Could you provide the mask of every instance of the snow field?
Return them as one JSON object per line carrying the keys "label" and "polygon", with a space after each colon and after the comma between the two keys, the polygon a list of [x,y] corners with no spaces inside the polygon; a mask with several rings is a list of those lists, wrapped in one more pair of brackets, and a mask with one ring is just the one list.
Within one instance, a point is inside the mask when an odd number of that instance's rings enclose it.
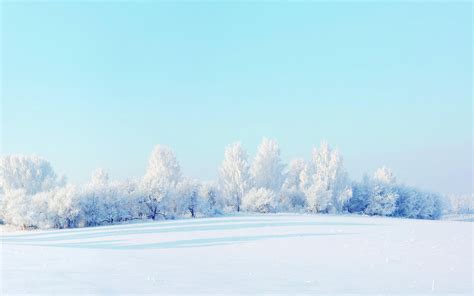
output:
{"label": "snow field", "polygon": [[250,294],[267,293],[290,294],[339,293],[375,293],[442,294],[459,293],[469,295],[473,292],[472,263],[472,246],[473,222],[412,220],[372,217],[315,215],[286,215],[280,214],[179,220],[60,230],[3,232],[1,238],[1,294],[109,294],[113,293],[126,294]]}

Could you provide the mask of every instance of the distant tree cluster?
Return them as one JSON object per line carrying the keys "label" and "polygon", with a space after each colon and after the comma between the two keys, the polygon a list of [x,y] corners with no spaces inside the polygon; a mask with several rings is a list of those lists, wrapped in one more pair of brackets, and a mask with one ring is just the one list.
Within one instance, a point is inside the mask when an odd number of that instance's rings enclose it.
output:
{"label": "distant tree cluster", "polygon": [[458,195],[451,194],[447,196],[446,197],[447,203],[447,207],[445,207],[444,212],[448,214],[459,215],[470,214],[474,214],[474,194],[468,195],[470,194]]}
{"label": "distant tree cluster", "polygon": [[[47,160],[34,156],[13,155],[2,157],[0,164],[0,219],[5,223],[25,228],[63,228],[93,226],[140,219],[173,219],[181,217],[195,217],[212,216],[236,212],[274,213],[279,212],[347,213],[427,219],[439,219],[445,207],[445,200],[440,195],[421,191],[414,188],[397,184],[392,172],[386,167],[377,170],[371,178],[366,177],[360,182],[350,182],[340,153],[325,143],[314,149],[310,160],[296,159],[287,165],[283,163],[277,141],[264,138],[253,160],[249,162],[247,153],[239,142],[226,147],[223,161],[219,170],[219,179],[215,182],[205,183],[183,177],[179,164],[174,154],[168,147],[156,146],[150,157],[147,169],[143,177],[137,180],[111,181],[106,171],[99,169],[93,173],[89,182],[80,186],[69,184],[62,178],[58,177]],[[455,205],[457,211],[461,211],[465,204],[461,202]]]}
{"label": "distant tree cluster", "polygon": [[375,171],[372,178],[365,176],[362,181],[353,184],[353,190],[351,199],[346,203],[347,211],[353,213],[362,213],[372,215],[390,216],[411,218],[424,219],[439,219],[445,206],[445,202],[442,196],[436,193],[424,192],[412,187],[397,184],[394,176],[391,170],[386,167],[383,167]]}

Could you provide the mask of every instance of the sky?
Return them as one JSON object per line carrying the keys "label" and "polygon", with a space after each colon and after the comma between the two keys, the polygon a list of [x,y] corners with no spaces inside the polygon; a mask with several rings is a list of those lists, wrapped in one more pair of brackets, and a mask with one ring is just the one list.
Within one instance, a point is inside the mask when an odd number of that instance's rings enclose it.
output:
{"label": "sky", "polygon": [[226,145],[241,140],[252,158],[262,137],[274,138],[279,142],[285,162],[297,157],[310,158],[312,148],[324,140],[341,151],[349,175],[355,180],[383,165],[391,167],[400,182],[443,193],[472,193],[472,3],[396,3],[353,2],[245,3],[221,3],[211,2],[177,3],[146,1],[134,2],[67,2],[1,2],[1,154],[36,154],[49,160],[57,172],[64,174],[73,182],[85,182],[95,168],[102,167],[109,171],[112,178],[140,177],[145,171],[149,155],[156,144],[168,145],[175,151],[185,175],[204,180],[215,178]]}

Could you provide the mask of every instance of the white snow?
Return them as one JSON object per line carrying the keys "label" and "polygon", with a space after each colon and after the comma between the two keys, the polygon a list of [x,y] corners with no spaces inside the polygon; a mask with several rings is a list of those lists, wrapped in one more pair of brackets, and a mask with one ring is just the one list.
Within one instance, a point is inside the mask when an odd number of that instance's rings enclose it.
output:
{"label": "white snow", "polygon": [[67,295],[76,294],[140,294],[144,293],[165,294],[245,294],[268,293],[288,294],[343,293],[378,293],[441,294],[458,293],[471,295],[473,291],[473,222],[411,220],[355,216],[303,215],[257,215],[155,222],[62,230],[1,232],[1,295],[26,293]]}

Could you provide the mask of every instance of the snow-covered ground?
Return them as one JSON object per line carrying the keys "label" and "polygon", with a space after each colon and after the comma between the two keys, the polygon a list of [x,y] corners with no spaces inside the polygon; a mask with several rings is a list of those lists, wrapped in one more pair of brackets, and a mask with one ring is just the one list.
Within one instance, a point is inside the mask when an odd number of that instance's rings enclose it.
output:
{"label": "snow-covered ground", "polygon": [[143,293],[166,294],[247,294],[268,293],[291,294],[308,293],[408,293],[412,294],[459,293],[469,295],[473,294],[473,222],[411,220],[367,217],[315,215],[261,215],[167,221],[77,229],[41,231],[3,232],[1,238],[1,291],[3,295],[24,293],[68,295],[75,294],[139,294]]}
{"label": "snow-covered ground", "polygon": [[457,221],[474,222],[474,214],[472,213],[468,214],[456,214],[446,215],[442,217],[443,219],[444,220]]}

